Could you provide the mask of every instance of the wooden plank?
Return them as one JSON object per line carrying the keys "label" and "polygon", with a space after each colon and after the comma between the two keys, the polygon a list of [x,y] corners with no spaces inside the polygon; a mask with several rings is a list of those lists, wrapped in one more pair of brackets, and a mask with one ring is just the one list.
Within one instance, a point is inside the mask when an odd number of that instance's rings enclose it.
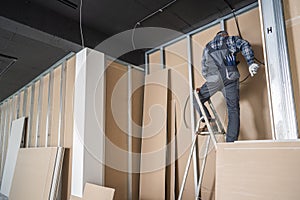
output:
{"label": "wooden plank", "polygon": [[144,103],[143,124],[142,147],[141,154],[142,152],[140,175],[140,199],[165,199],[165,175],[166,159],[167,129],[166,125],[167,119],[167,105],[168,83],[168,70],[163,70],[158,72],[149,74],[145,78]]}
{"label": "wooden plank", "polygon": [[148,64],[149,70],[149,74],[154,73],[158,71],[162,70],[162,66],[161,61],[160,51],[158,51],[151,53],[149,56],[149,66]]}
{"label": "wooden plank", "polygon": [[43,77],[43,83],[42,96],[43,96],[41,104],[40,117],[39,124],[40,122],[39,131],[39,145],[40,147],[44,147],[47,145],[45,144],[46,142],[47,133],[46,128],[47,118],[48,104],[48,100],[49,78],[49,74]]}
{"label": "wooden plank", "polygon": [[31,102],[33,107],[32,113],[30,133],[30,142],[29,147],[34,147],[36,144],[36,133],[37,119],[38,107],[38,103],[39,89],[39,81],[34,84],[34,91],[33,98]]}

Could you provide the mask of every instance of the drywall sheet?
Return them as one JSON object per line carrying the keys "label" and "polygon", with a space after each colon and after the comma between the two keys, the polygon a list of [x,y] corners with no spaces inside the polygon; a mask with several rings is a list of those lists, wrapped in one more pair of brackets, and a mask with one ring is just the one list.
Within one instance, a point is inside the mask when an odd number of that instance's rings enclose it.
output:
{"label": "drywall sheet", "polygon": [[296,112],[296,117],[297,115],[298,127],[300,124],[300,105],[296,102],[300,102],[300,72],[299,68],[300,64],[300,56],[299,58],[300,50],[300,40],[299,36],[300,30],[300,3],[299,1],[291,0],[283,0],[283,4],[284,14],[286,25],[286,33],[288,45],[289,57],[291,74],[294,93]]}
{"label": "drywall sheet", "polygon": [[61,162],[55,159],[58,157],[59,148],[54,147],[50,148],[28,148],[20,149],[16,165],[14,177],[12,182],[12,186],[9,195],[9,200],[18,200],[22,199],[27,200],[35,200],[48,199],[51,191],[51,189],[55,190],[55,188],[51,188],[52,181],[55,180],[54,174],[55,166],[56,162]]}
{"label": "drywall sheet", "polygon": [[106,138],[105,145],[105,161],[106,165],[105,170],[105,186],[112,187],[116,189],[115,197],[118,199],[127,198],[128,192],[127,188],[128,188],[128,141],[128,79],[127,66],[122,65],[117,63],[111,63],[106,70],[106,99],[105,134]]}
{"label": "drywall sheet", "polygon": [[132,142],[132,153],[133,151],[132,158],[132,199],[139,199],[139,180],[140,174],[139,176],[140,168],[140,160],[142,128],[143,112],[144,85],[144,79],[145,75],[143,71],[140,71],[135,69],[131,69],[131,88],[132,92],[131,93],[132,115],[130,121],[132,125],[132,138],[131,136]]}
{"label": "drywall sheet", "polygon": [[100,186],[89,183],[87,183],[85,184],[84,195],[84,199],[87,200],[95,200],[99,199],[104,200],[112,200],[114,196],[115,189],[111,188],[105,187]]}
{"label": "drywall sheet", "polygon": [[[267,83],[266,81],[265,66],[261,66],[258,72],[254,77],[250,77],[244,82],[240,84],[240,117],[241,121],[240,134],[239,140],[247,140],[270,139],[272,138],[271,132],[272,132],[271,128],[270,113],[268,99]],[[238,20],[242,36],[245,40],[249,41],[254,51],[256,58],[262,62],[264,61],[262,41],[262,36],[259,30],[261,29],[259,13],[259,9],[255,8],[243,14],[238,16]],[[248,70],[248,66],[245,60],[240,53],[237,58],[241,62],[238,66],[241,76],[240,81],[244,79],[249,73]],[[234,19],[226,21],[226,28],[230,35],[238,35],[238,33]]]}
{"label": "drywall sheet", "polygon": [[262,142],[248,141],[250,142],[232,143],[226,143],[218,144],[216,171],[216,200],[242,200],[264,200],[299,199],[300,195],[299,189],[300,179],[299,165],[300,163],[300,142],[274,142],[270,141]]}
{"label": "drywall sheet", "polygon": [[106,200],[112,200],[114,196],[115,189],[101,186],[89,183],[86,183],[85,185],[83,197],[82,198],[74,196],[71,196],[70,200],[99,200],[97,199]]}
{"label": "drywall sheet", "polygon": [[39,134],[38,142],[38,146],[41,147],[47,147],[46,141],[46,137],[48,137],[48,130],[46,130],[47,117],[48,109],[48,102],[49,78],[49,73],[42,78],[43,80],[42,98],[41,101],[41,108],[39,118],[39,125],[38,136]]}
{"label": "drywall sheet", "polygon": [[140,199],[165,199],[165,178],[166,156],[167,120],[167,110],[168,78],[168,69],[149,74],[145,78],[144,104],[142,141],[140,179]]}
{"label": "drywall sheet", "polygon": [[73,123],[74,119],[73,117],[74,111],[73,113],[74,103],[74,96],[75,74],[75,61],[76,57],[74,56],[67,61],[66,70],[66,91],[65,95],[64,126],[64,143],[63,147],[68,148],[65,152],[65,155],[63,164],[62,181],[62,199],[69,199],[71,192],[71,185],[72,165],[72,155],[73,151],[71,147],[72,147],[73,131]]}
{"label": "drywall sheet", "polygon": [[8,143],[7,153],[6,160],[4,168],[3,175],[1,183],[1,190],[0,192],[6,196],[9,196],[9,194],[11,187],[13,178],[19,150],[20,148],[21,140],[24,129],[24,126],[25,118],[23,117],[13,121],[11,126],[12,126],[10,135]]}
{"label": "drywall sheet", "polygon": [[103,185],[104,183],[104,142],[105,138],[104,131],[104,122],[105,114],[104,110],[105,94],[105,77],[104,72],[105,66],[105,62],[104,54],[90,49],[85,48],[76,54],[76,71],[75,78],[74,101],[74,114],[72,156],[72,175],[71,194],[75,196],[82,197],[84,184],[88,181],[96,184]]}
{"label": "drywall sheet", "polygon": [[149,70],[149,74],[152,73],[154,73],[163,69],[162,63],[161,60],[160,51],[156,51],[156,52],[150,54],[148,58],[149,59],[148,66]]}
{"label": "drywall sheet", "polygon": [[[184,173],[190,150],[190,146],[192,142],[192,135],[193,131],[191,127],[191,114],[189,93],[190,89],[189,84],[187,50],[187,41],[188,40],[184,39],[165,48],[166,64],[167,67],[170,68],[169,85],[171,93],[171,98],[175,101],[176,107],[176,168],[176,197],[178,196],[180,187],[184,176]],[[194,185],[194,167],[192,162],[189,170],[187,179],[185,187],[183,194],[183,199],[193,199],[195,194]]]}
{"label": "drywall sheet", "polygon": [[52,98],[52,104],[50,110],[51,108],[51,116],[50,131],[49,146],[57,146],[61,144],[58,144],[59,140],[58,136],[59,126],[59,118],[60,106],[60,102],[61,94],[60,96],[61,75],[62,67],[60,66],[53,71],[53,79]]}

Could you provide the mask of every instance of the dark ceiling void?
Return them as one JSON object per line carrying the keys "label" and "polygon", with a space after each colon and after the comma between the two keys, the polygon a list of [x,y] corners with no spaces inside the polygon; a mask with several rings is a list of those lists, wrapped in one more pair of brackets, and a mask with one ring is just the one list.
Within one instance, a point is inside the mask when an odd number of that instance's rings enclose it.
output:
{"label": "dark ceiling void", "polygon": [[[204,25],[231,12],[231,7],[237,10],[241,8],[257,1],[258,0],[211,0],[207,1],[191,0],[2,0],[0,11],[0,54],[10,55],[19,59],[13,63],[0,79],[0,100],[4,99],[15,92],[53,64],[70,52],[78,52],[82,47],[82,36],[83,36],[85,46],[94,49],[100,48],[104,53],[111,54],[111,48],[102,44],[111,37],[125,31],[147,27],[159,27],[166,28],[181,33],[186,33]],[[139,31],[131,31],[127,36],[117,42],[117,49],[121,49],[126,45],[131,45],[129,51],[117,57],[133,64],[143,66],[144,60],[144,52],[152,46],[158,45],[176,37],[176,34],[171,37],[170,35],[147,35],[153,44],[144,46],[146,48],[136,49],[135,44],[147,43],[134,34]],[[13,61],[0,57],[0,72]],[[81,14],[82,35],[80,34],[80,10]]]}

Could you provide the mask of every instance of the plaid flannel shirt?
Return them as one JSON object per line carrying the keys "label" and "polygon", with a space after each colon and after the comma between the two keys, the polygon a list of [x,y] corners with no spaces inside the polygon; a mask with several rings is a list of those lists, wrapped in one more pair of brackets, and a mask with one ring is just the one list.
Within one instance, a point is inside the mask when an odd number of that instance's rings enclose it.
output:
{"label": "plaid flannel shirt", "polygon": [[[208,43],[213,49],[220,49],[224,41],[226,41],[226,45],[230,51],[230,52],[235,54],[239,52],[241,52],[245,59],[249,67],[253,62],[254,64],[254,53],[251,46],[249,42],[237,36],[231,36],[225,37],[218,35],[213,39],[213,40]],[[208,50],[206,47],[203,52],[202,64],[203,62],[204,64],[208,51]]]}

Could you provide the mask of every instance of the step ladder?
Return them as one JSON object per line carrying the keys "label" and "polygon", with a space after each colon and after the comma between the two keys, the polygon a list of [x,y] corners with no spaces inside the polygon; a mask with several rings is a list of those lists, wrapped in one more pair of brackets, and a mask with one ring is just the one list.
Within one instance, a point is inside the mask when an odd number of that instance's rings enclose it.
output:
{"label": "step ladder", "polygon": [[[194,151],[195,153],[196,142],[199,135],[208,135],[208,137],[205,144],[204,157],[202,161],[202,163],[200,171],[199,180],[198,179],[196,194],[200,196],[195,197],[196,200],[201,200],[201,195],[200,191],[202,183],[207,156],[208,151],[211,139],[216,150],[217,148],[217,141],[215,135],[218,134],[225,134],[225,132],[224,128],[216,111],[210,99],[209,98],[208,103],[213,114],[217,127],[217,129],[213,129],[210,124],[208,118],[205,113],[203,106],[199,98],[198,93],[195,89],[194,91],[194,96],[203,116],[198,120],[194,136],[193,137],[192,144],[189,155],[184,174],[183,181],[182,181],[179,193],[178,200],[181,200],[186,182],[187,177]],[[208,132],[200,132],[199,134],[198,130],[202,121],[202,120],[206,121],[204,122],[208,129]],[[198,161],[196,165],[197,167],[198,163]]]}

